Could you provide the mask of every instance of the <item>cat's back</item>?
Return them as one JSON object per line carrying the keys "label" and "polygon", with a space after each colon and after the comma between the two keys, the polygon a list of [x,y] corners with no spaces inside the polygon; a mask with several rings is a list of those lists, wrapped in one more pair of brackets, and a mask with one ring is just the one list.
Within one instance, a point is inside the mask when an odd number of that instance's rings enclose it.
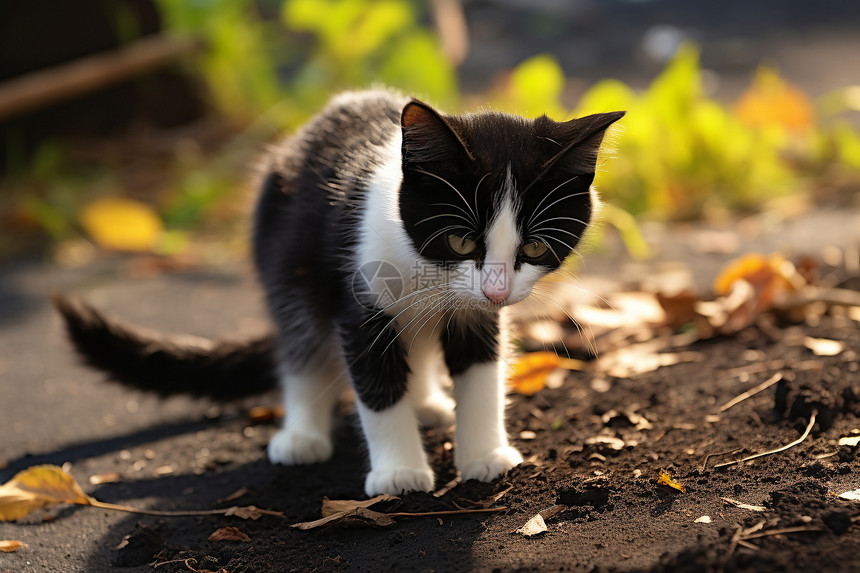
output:
{"label": "cat's back", "polygon": [[380,89],[342,93],[332,98],[322,111],[309,121],[292,137],[278,145],[272,155],[269,167],[270,171],[278,171],[287,178],[296,177],[314,179],[325,187],[343,188],[360,178],[386,158],[381,156],[382,150],[399,129],[400,115],[404,106],[410,99],[392,91]]}

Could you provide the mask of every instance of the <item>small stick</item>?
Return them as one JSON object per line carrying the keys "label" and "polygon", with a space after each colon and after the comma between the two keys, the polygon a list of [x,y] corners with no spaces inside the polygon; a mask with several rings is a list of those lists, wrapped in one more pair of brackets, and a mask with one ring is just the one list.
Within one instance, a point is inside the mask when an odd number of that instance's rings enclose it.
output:
{"label": "small stick", "polygon": [[783,375],[782,372],[778,372],[768,379],[755,387],[742,393],[719,407],[718,412],[721,413],[752,396],[764,390],[783,379]]}
{"label": "small stick", "polygon": [[735,377],[744,374],[754,374],[769,370],[785,368],[785,361],[780,359],[750,364],[748,365],[727,370],[725,374],[730,377]]}
{"label": "small stick", "polygon": [[810,526],[799,526],[793,527],[759,532],[743,536],[739,541],[745,541],[753,539],[790,533],[805,532],[818,532],[822,531],[821,528]]}
{"label": "small stick", "polygon": [[435,517],[452,516],[476,513],[487,513],[503,511],[508,509],[507,505],[502,507],[473,509],[450,510],[427,512],[399,512],[387,513],[386,515],[393,518],[398,517]]}
{"label": "small stick", "polygon": [[450,491],[455,487],[461,482],[461,477],[457,476],[432,494],[433,496],[438,498],[441,497]]}
{"label": "small stick", "polygon": [[782,447],[764,452],[759,453],[737,460],[715,465],[714,469],[731,466],[737,464],[752,460],[757,458],[782,452],[803,442],[808,436],[814,426],[817,414],[817,410],[813,410],[811,414],[809,423],[801,437],[794,441]]}
{"label": "small stick", "polygon": [[744,448],[736,448],[736,449],[720,452],[706,454],[701,471],[705,471],[707,468],[707,464],[710,458],[713,457],[725,455],[732,454],[736,453],[742,450]]}
{"label": "small stick", "polygon": [[741,539],[739,539],[735,542],[739,545],[744,547],[755,551],[759,551],[759,547],[753,544],[748,542]]}

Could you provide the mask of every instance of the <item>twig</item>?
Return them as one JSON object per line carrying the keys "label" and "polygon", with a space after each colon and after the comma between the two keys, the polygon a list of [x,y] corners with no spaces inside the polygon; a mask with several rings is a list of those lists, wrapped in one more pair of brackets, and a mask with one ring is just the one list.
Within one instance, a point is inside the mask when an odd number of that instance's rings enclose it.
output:
{"label": "twig", "polygon": [[783,379],[783,373],[779,372],[755,387],[742,393],[719,407],[718,412],[721,413],[752,396],[764,390]]}
{"label": "twig", "polygon": [[502,507],[490,508],[450,510],[427,512],[398,512],[388,513],[384,515],[394,518],[399,517],[437,517],[452,516],[476,513],[487,513],[503,511],[508,509],[507,505]]}
{"label": "twig", "polygon": [[433,496],[438,498],[441,497],[450,491],[459,484],[461,483],[461,477],[457,476],[432,494]]}
{"label": "twig", "polygon": [[6,119],[49,104],[87,93],[164,66],[201,48],[202,44],[198,40],[172,38],[160,35],[154,35],[136,41],[118,50],[83,57],[71,62],[32,72],[0,83],[0,119]]}
{"label": "twig", "polygon": [[196,510],[178,510],[174,511],[168,510],[157,510],[139,509],[122,505],[109,503],[91,499],[89,505],[95,507],[145,515],[162,516],[194,516],[217,515],[223,515],[228,509]]}
{"label": "twig", "polygon": [[710,457],[720,456],[729,454],[733,454],[739,452],[744,448],[736,448],[736,449],[720,452],[706,454],[701,471],[705,471],[707,468],[707,464]]}
{"label": "twig", "polygon": [[830,288],[808,287],[788,298],[785,302],[775,306],[781,310],[788,310],[799,307],[806,306],[811,303],[821,302],[829,307],[836,306],[860,306],[860,293],[854,290],[839,288]]}
{"label": "twig", "polygon": [[723,463],[714,466],[715,469],[726,467],[745,462],[761,457],[782,452],[803,442],[808,436],[814,426],[817,414],[817,410],[813,410],[811,414],[809,423],[801,437],[794,441],[782,447],[772,450],[755,454],[741,459]]}
{"label": "twig", "polygon": [[813,526],[797,526],[786,528],[766,531],[745,535],[738,539],[741,541],[745,541],[753,539],[790,533],[807,532],[818,532],[822,531],[821,528]]}
{"label": "twig", "polygon": [[744,366],[731,369],[726,371],[726,375],[730,377],[735,377],[744,374],[754,374],[769,370],[785,368],[785,360],[777,359],[770,361],[755,363]]}

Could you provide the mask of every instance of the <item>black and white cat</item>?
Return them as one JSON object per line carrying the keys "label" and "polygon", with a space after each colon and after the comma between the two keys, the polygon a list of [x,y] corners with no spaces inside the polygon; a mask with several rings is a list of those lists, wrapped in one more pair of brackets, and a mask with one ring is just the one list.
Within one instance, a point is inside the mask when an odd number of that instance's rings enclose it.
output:
{"label": "black and white cat", "polygon": [[[190,343],[144,332],[108,319],[81,302],[61,297],[55,299],[77,348],[90,363],[129,385],[168,395],[182,392],[225,399],[258,393],[281,382],[287,418],[267,448],[272,463],[305,464],[323,461],[332,455],[331,431],[333,407],[343,387],[351,383],[372,466],[364,484],[367,495],[434,488],[434,475],[423,450],[419,426],[455,425],[455,461],[463,479],[491,480],[523,461],[518,451],[509,445],[504,425],[505,307],[527,299],[537,281],[562,265],[590,223],[595,204],[591,186],[603,133],[623,112],[599,114],[559,123],[543,116],[533,120],[496,112],[444,116],[425,104],[384,90],[341,94],[301,130],[269,154],[254,225],[254,257],[278,336],[249,342]],[[442,385],[453,377],[453,401]]]}

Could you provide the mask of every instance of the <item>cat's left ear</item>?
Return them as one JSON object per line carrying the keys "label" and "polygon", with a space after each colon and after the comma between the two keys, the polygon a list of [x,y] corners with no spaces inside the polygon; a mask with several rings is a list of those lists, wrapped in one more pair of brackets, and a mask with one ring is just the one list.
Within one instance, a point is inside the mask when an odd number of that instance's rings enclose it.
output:
{"label": "cat's left ear", "polygon": [[620,119],[625,115],[625,111],[596,114],[570,120],[566,122],[555,123],[552,130],[562,149],[542,165],[544,171],[557,167],[571,173],[591,174],[595,172],[598,154],[605,132],[609,126]]}
{"label": "cat's left ear", "polygon": [[413,100],[406,104],[401,114],[401,127],[403,136],[402,145],[402,155],[404,165],[441,161],[462,160],[472,161],[473,158],[466,144],[447,120],[430,106],[417,100]]}

